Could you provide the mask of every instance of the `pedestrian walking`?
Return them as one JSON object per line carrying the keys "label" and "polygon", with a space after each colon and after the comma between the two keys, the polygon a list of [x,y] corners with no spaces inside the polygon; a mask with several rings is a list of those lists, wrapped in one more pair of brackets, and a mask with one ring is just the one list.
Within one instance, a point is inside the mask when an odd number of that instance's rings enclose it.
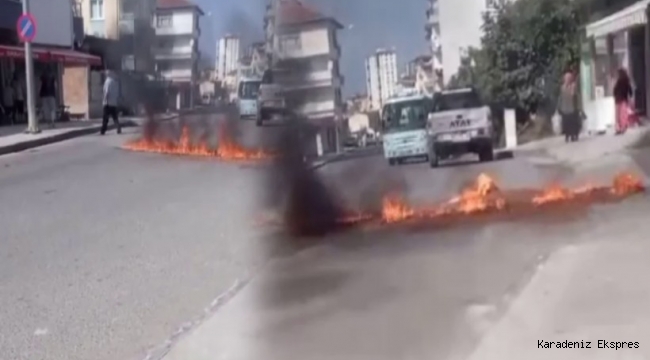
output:
{"label": "pedestrian walking", "polygon": [[574,142],[578,140],[582,127],[582,121],[584,117],[582,109],[581,101],[574,74],[568,71],[564,75],[560,95],[558,102],[557,111],[561,118],[561,126],[566,142]]}
{"label": "pedestrian walking", "polygon": [[13,109],[16,122],[23,122],[25,114],[25,88],[22,80],[18,74],[14,74],[12,83],[12,87],[14,90],[14,107]]}
{"label": "pedestrian walking", "polygon": [[57,84],[53,74],[51,71],[45,71],[41,77],[39,95],[42,114],[44,121],[49,122],[51,126],[54,126],[56,119],[57,110],[56,95]]}
{"label": "pedestrian walking", "polygon": [[109,117],[112,117],[117,129],[117,133],[121,135],[121,126],[118,117],[119,95],[119,86],[113,72],[109,70],[106,73],[106,78],[103,87],[103,115],[101,131],[101,136],[106,133],[108,125]]}
{"label": "pedestrian walking", "polygon": [[13,88],[10,83],[10,85],[6,86],[2,89],[4,113],[7,119],[9,119],[11,124],[15,124],[15,116],[14,105],[15,93]]}
{"label": "pedestrian walking", "polygon": [[613,94],[615,102],[616,134],[619,135],[625,133],[627,129],[630,125],[630,121],[633,115],[633,111],[630,100],[633,94],[632,85],[628,74],[625,69],[622,68],[618,70],[617,79],[613,90]]}

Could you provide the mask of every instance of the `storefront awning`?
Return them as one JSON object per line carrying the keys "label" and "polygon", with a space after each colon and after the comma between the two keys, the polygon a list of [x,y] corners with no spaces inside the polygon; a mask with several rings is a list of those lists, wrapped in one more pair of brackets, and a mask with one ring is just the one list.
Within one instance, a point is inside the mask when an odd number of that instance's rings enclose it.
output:
{"label": "storefront awning", "polygon": [[645,11],[650,2],[650,0],[641,0],[632,5],[593,23],[586,26],[586,31],[587,37],[600,37],[615,33],[632,27],[646,24],[647,20]]}
{"label": "storefront awning", "polygon": [[[33,46],[33,54],[34,60],[44,62],[59,62],[70,65],[101,65],[101,59],[97,56],[72,50],[46,48]],[[25,59],[24,47],[0,45],[0,58],[6,58]]]}

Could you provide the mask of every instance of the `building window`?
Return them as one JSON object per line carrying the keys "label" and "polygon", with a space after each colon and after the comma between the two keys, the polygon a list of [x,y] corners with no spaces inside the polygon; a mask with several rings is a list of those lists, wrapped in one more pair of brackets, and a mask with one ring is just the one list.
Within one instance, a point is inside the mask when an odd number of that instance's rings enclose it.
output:
{"label": "building window", "polygon": [[300,34],[293,34],[289,35],[285,35],[281,36],[280,41],[280,46],[281,50],[286,51],[291,51],[300,50],[301,48],[301,43]]}
{"label": "building window", "polygon": [[172,17],[171,13],[166,15],[158,15],[156,20],[157,22],[157,27],[160,28],[168,28],[172,27]]}
{"label": "building window", "polygon": [[104,1],[102,0],[91,0],[91,19],[94,20],[103,20],[104,18]]}

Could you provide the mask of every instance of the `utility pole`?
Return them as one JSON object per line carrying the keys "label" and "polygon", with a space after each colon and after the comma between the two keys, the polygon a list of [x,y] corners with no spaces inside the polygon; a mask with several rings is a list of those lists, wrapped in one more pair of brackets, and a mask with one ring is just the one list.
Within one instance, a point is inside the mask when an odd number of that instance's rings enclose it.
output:
{"label": "utility pole", "polygon": [[[28,126],[25,132],[27,133],[34,134],[40,133],[37,114],[36,115],[35,96],[35,83],[33,61],[33,54],[31,41],[25,41],[24,44],[25,54],[26,88],[27,106]],[[29,0],[22,0],[23,14],[29,14],[30,12]]]}

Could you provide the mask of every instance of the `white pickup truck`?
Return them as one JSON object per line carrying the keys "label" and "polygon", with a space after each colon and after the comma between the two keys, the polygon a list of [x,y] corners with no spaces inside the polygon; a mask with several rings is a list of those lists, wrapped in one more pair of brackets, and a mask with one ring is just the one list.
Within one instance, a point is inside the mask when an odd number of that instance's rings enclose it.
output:
{"label": "white pickup truck", "polygon": [[475,90],[468,88],[456,90],[444,91],[434,96],[433,111],[429,114],[427,126],[429,139],[429,150],[428,159],[431,167],[437,167],[440,160],[458,156],[468,153],[478,154],[480,161],[492,161],[494,157],[493,145],[494,141],[494,134],[492,116],[490,109],[482,103],[479,96]]}
{"label": "white pickup truck", "polygon": [[258,110],[256,122],[256,126],[263,126],[265,122],[272,120],[275,117],[283,117],[287,112],[282,86],[276,82],[274,78],[275,76],[274,71],[269,69],[265,71],[259,88],[258,99]]}

